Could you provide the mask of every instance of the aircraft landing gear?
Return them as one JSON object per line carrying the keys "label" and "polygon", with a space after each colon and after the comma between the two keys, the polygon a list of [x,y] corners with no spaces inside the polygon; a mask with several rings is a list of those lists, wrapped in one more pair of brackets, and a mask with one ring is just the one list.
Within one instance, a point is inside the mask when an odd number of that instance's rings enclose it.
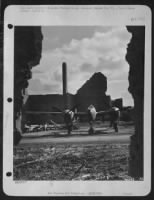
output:
{"label": "aircraft landing gear", "polygon": [[118,123],[113,121],[110,122],[110,127],[113,127],[116,133],[117,131],[118,133]]}
{"label": "aircraft landing gear", "polygon": [[94,129],[91,127],[88,131],[89,135],[95,134],[94,133]]}
{"label": "aircraft landing gear", "polygon": [[116,122],[113,124],[113,125],[115,132],[118,132],[118,126]]}
{"label": "aircraft landing gear", "polygon": [[90,123],[89,121],[90,127],[88,131],[89,135],[91,135],[95,133],[93,126],[93,122],[91,121]]}
{"label": "aircraft landing gear", "polygon": [[68,133],[68,135],[71,135],[72,129],[72,125],[68,125],[67,127]]}

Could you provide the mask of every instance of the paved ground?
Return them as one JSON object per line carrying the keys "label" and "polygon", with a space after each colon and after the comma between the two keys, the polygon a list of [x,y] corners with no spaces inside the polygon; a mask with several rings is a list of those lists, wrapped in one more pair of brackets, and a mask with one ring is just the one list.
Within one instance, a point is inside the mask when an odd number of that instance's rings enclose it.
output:
{"label": "paved ground", "polygon": [[115,133],[113,129],[106,126],[107,127],[101,127],[98,124],[96,128],[95,126],[95,134],[91,135],[88,134],[88,129],[87,125],[85,126],[80,126],[80,129],[74,130],[70,136],[68,136],[66,130],[56,130],[46,131],[34,133],[30,133],[24,134],[23,138],[20,143],[19,145],[29,144],[48,143],[60,144],[63,143],[72,143],[70,144],[79,143],[106,143],[110,142],[115,143],[129,143],[130,139],[130,137],[134,132],[134,126],[130,125],[123,124],[119,126],[119,132]]}

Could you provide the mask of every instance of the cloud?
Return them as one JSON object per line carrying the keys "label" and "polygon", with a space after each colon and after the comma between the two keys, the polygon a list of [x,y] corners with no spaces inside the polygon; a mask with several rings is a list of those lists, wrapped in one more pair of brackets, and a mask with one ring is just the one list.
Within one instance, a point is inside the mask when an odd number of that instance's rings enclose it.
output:
{"label": "cloud", "polygon": [[126,91],[123,91],[122,93],[122,97],[124,100],[124,106],[132,105],[133,107],[134,103],[134,102],[130,93]]}
{"label": "cloud", "polygon": [[72,38],[76,40],[81,40],[86,37],[91,38],[97,29],[100,32],[107,32],[111,30],[113,28],[109,26],[105,27],[95,26],[85,26],[84,28],[81,26],[56,26],[48,27],[50,26],[45,26],[43,27],[42,28],[44,37],[43,42],[43,51],[51,51],[57,48],[63,48],[61,47],[68,44],[71,42]]}
{"label": "cloud", "polygon": [[33,72],[36,74],[42,74],[42,71],[41,71],[36,68],[34,68]]}
{"label": "cloud", "polygon": [[60,70],[55,70],[57,71],[53,72],[54,80],[58,81],[59,82],[63,81],[62,80],[62,76],[60,72],[58,71]]}
{"label": "cloud", "polygon": [[40,80],[38,79],[31,79],[29,82],[29,88],[28,88],[30,93],[30,91],[32,91],[36,92],[36,93],[40,91],[42,91],[43,87]]}
{"label": "cloud", "polygon": [[55,91],[55,93],[59,93],[60,86],[58,82],[58,84],[55,83],[51,85],[52,84],[46,84],[42,83],[39,79],[31,79],[29,82],[29,94],[42,94],[53,93],[51,92]]}
{"label": "cloud", "polygon": [[83,72],[88,72],[93,71],[94,68],[92,64],[85,63],[81,65],[80,70]]}
{"label": "cloud", "polygon": [[[33,71],[33,75],[34,79],[40,80],[41,84],[50,86],[43,87],[42,91],[49,93],[62,93],[62,62],[66,62],[68,67],[68,92],[75,94],[76,92],[82,85],[88,79],[96,72],[101,72],[107,77],[108,81],[108,93],[114,98],[121,96],[123,91],[127,91],[128,85],[128,72],[129,68],[128,64],[125,59],[127,45],[130,41],[131,35],[126,29],[125,27],[98,27],[95,26],[91,27],[52,27],[44,28],[44,36],[42,58],[40,64],[37,68],[38,69]],[[114,85],[112,81],[119,81],[119,85],[118,83]],[[125,79],[125,84],[120,83],[120,81],[124,81]],[[36,85],[32,81],[29,85],[34,84],[36,88]],[[40,91],[36,89],[36,93]]]}

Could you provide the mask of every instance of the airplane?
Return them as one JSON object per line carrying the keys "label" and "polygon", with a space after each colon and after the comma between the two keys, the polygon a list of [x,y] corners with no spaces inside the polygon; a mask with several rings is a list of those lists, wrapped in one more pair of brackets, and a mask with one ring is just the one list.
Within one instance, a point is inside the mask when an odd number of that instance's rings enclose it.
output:
{"label": "airplane", "polygon": [[58,110],[60,112],[49,112],[52,114],[62,114],[64,117],[64,121],[66,125],[66,127],[68,131],[68,135],[70,135],[73,128],[73,122],[76,117],[85,116],[89,117],[88,118],[89,126],[90,126],[88,131],[90,135],[94,133],[94,126],[93,128],[94,120],[95,122],[97,116],[103,116],[107,114],[110,115],[110,123],[111,121],[110,127],[113,127],[116,133],[117,131],[118,133],[118,123],[120,116],[120,112],[119,108],[115,107],[113,107],[110,109],[106,111],[101,111],[97,112],[95,107],[91,104],[87,109],[87,111],[85,112],[76,112],[75,109],[78,106],[75,106],[71,109],[66,109],[63,111],[58,108],[54,107],[54,108]]}
{"label": "airplane", "polygon": [[88,122],[90,127],[89,128],[88,132],[89,134],[93,134],[94,133],[94,129],[93,124],[96,119],[97,116],[103,116],[107,114],[110,115],[110,122],[111,122],[110,126],[114,128],[115,132],[118,132],[118,123],[120,116],[120,112],[119,108],[115,107],[113,107],[110,109],[106,111],[99,111],[97,112],[95,107],[91,104],[87,109],[87,111],[85,112],[76,112],[75,110],[76,106],[75,106],[71,109],[64,109],[64,111],[56,107],[52,107],[57,110],[59,110],[55,112],[51,111],[47,112],[36,111],[32,112],[28,111],[25,113],[30,114],[42,114],[63,115],[65,124],[66,126],[67,132],[68,130],[68,135],[70,135],[72,131],[73,127],[73,123],[75,118],[77,117],[84,116],[86,115],[88,118]]}
{"label": "airplane", "polygon": [[120,118],[120,112],[119,108],[115,107],[111,107],[109,110],[103,111],[99,111],[97,112],[95,107],[91,104],[88,108],[86,113],[79,112],[75,114],[78,116],[87,114],[86,115],[88,116],[88,121],[90,126],[89,131],[88,129],[89,134],[93,134],[95,132],[94,129],[93,124],[96,119],[97,116],[102,116],[103,118],[106,114],[110,115],[110,127],[113,127],[116,133],[117,131],[118,133],[118,122]]}
{"label": "airplane", "polygon": [[[71,109],[64,109],[64,111],[62,111],[62,110],[58,108],[53,106],[52,108],[56,110],[59,110],[54,112],[55,111],[25,111],[24,115],[25,114],[31,114],[35,115],[42,114],[49,114],[56,115],[58,114],[63,115],[65,124],[66,126],[67,131],[68,129],[68,134],[70,134],[72,130],[73,126],[74,117],[74,113],[73,109],[74,110],[76,106],[75,106]],[[56,124],[56,127],[60,127],[62,126],[58,126],[54,121],[54,124]],[[53,120],[49,120],[51,121],[52,124],[53,122]]]}

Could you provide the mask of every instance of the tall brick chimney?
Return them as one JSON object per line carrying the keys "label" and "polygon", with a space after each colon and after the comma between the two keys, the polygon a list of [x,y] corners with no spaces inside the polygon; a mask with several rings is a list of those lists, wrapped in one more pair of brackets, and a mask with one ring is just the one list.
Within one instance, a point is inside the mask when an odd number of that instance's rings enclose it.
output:
{"label": "tall brick chimney", "polygon": [[67,91],[67,65],[64,61],[62,64],[62,72],[63,86],[63,93],[64,105],[64,109],[67,109],[68,108],[68,104]]}

